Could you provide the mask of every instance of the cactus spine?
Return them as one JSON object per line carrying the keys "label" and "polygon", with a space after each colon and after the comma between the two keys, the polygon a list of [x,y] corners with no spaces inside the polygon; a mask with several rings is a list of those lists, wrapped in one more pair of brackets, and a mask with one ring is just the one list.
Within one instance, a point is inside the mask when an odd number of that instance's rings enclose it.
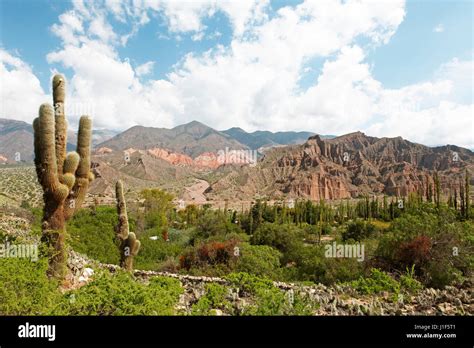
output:
{"label": "cactus spine", "polygon": [[83,115],[80,120],[77,152],[66,153],[67,137],[67,122],[64,111],[65,91],[65,78],[61,75],[55,75],[52,82],[54,108],[48,103],[42,104],[39,109],[39,116],[33,121],[35,163],[38,180],[43,189],[44,206],[42,228],[43,235],[42,239],[50,248],[49,266],[48,275],[60,279],[64,277],[66,273],[67,254],[65,242],[65,223],[82,204],[90,182],[94,178],[90,173],[91,118]]}
{"label": "cactus spine", "polygon": [[126,204],[123,191],[123,183],[119,180],[116,184],[116,201],[118,217],[118,223],[116,227],[116,232],[117,238],[120,242],[121,263],[121,267],[129,271],[133,270],[133,259],[138,253],[141,243],[136,237],[135,233],[129,231],[129,227]]}

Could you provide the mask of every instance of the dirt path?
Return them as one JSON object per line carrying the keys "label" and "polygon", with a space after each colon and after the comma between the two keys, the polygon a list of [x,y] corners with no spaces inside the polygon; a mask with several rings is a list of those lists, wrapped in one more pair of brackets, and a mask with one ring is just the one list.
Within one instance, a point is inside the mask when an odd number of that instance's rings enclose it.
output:
{"label": "dirt path", "polygon": [[189,203],[200,204],[205,204],[207,201],[204,192],[210,186],[208,182],[207,181],[198,179],[194,184],[190,186],[185,188],[185,191],[183,195],[183,199],[187,202]]}

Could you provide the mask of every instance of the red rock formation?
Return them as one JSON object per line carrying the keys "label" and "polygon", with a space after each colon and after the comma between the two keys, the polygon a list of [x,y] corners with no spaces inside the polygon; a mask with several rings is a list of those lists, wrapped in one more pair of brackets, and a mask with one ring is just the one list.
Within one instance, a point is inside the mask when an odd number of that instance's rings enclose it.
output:
{"label": "red rock formation", "polygon": [[113,151],[113,150],[107,147],[102,147],[96,150],[96,154],[100,155],[112,153]]}
{"label": "red rock formation", "polygon": [[174,165],[183,166],[189,166],[193,165],[193,159],[190,157],[186,155],[172,152],[164,149],[158,148],[148,149],[147,151],[149,154],[155,157],[160,158]]}

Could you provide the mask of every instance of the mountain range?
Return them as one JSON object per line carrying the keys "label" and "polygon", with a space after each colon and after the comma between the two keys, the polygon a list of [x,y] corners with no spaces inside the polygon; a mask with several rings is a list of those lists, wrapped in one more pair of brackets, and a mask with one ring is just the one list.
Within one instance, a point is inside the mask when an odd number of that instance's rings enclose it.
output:
{"label": "mountain range", "polygon": [[[228,148],[233,150],[266,148],[274,146],[303,143],[310,136],[315,134],[308,132],[280,132],[274,133],[267,131],[259,131],[248,133],[239,128],[232,128],[221,132],[196,121],[185,124],[170,129],[139,126],[135,126],[121,132],[104,129],[94,129],[92,143],[94,149],[106,148],[115,151],[121,151],[129,148],[142,149],[162,149],[178,154],[189,156],[195,158],[205,153],[213,153]],[[31,124],[22,121],[0,118],[0,157],[0,162],[15,162],[15,153],[21,153],[21,159],[28,162],[33,161],[33,133]],[[74,150],[77,136],[73,131],[68,133],[68,149]]]}
{"label": "mountain range", "polygon": [[[263,131],[248,133],[239,128],[218,131],[199,122],[194,121],[171,129],[136,126],[117,134],[104,130],[96,133],[92,162],[96,178],[91,187],[92,194],[113,195],[113,187],[117,179],[123,179],[134,191],[146,187],[163,187],[181,195],[198,180],[206,190],[197,193],[210,201],[237,200],[252,200],[256,197],[263,196],[273,199],[282,199],[286,197],[305,197],[313,200],[326,199],[347,199],[369,194],[405,196],[412,192],[425,193],[430,187],[434,187],[434,174],[438,173],[443,193],[448,194],[462,179],[466,170],[474,177],[474,153],[470,150],[453,145],[431,147],[411,142],[400,137],[390,138],[378,138],[356,132],[336,137],[319,135],[308,132],[284,132],[274,133]],[[5,159],[10,162],[16,152],[22,152],[22,160],[27,161],[33,159],[32,146],[33,138],[31,125],[20,121],[0,119],[0,162]],[[256,163],[235,156],[231,151],[247,153],[260,152]],[[221,161],[219,153],[228,149],[230,156]],[[73,148],[75,137],[72,133],[69,146]]]}

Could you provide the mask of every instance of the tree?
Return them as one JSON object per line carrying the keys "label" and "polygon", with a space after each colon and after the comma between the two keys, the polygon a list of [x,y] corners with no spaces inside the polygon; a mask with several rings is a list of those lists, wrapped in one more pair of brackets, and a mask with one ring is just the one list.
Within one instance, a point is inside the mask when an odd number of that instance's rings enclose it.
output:
{"label": "tree", "polygon": [[144,200],[145,216],[146,227],[149,228],[157,227],[161,228],[164,227],[168,227],[169,217],[174,207],[172,201],[174,196],[162,190],[156,189],[146,189],[141,192],[141,196]]}

